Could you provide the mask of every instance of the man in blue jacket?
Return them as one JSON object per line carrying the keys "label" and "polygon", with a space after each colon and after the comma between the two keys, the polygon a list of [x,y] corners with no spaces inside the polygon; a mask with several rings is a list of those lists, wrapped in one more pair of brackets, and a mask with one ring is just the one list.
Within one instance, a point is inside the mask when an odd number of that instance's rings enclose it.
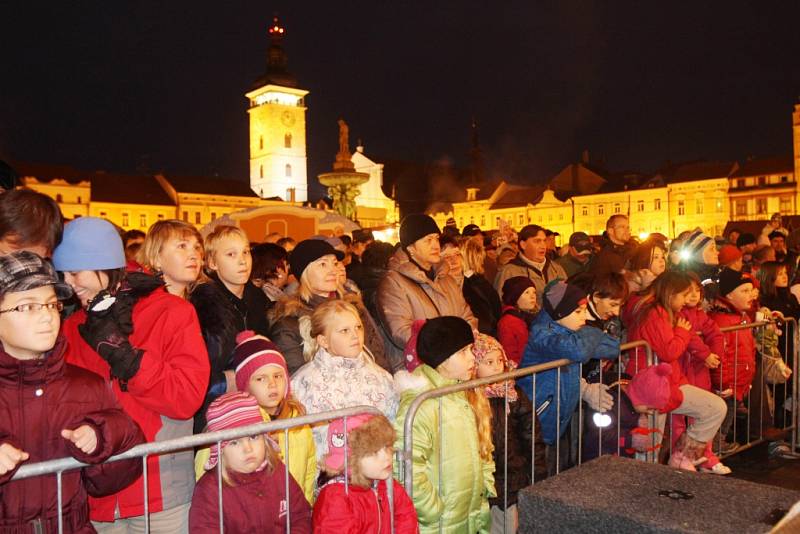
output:
{"label": "man in blue jacket", "polygon": [[[598,329],[584,327],[587,319],[587,294],[578,287],[557,279],[544,287],[542,309],[532,324],[528,341],[520,367],[528,367],[564,358],[574,362],[567,366],[538,373],[536,377],[536,392],[533,391],[533,376],[529,375],[518,380],[518,384],[535,403],[536,411],[541,425],[542,437],[548,447],[547,454],[548,468],[552,473],[569,465],[570,449],[570,437],[565,435],[581,397],[598,411],[609,410],[614,404],[604,385],[587,383],[581,379],[580,365],[591,358],[612,359],[619,357],[620,342]],[[560,439],[558,450],[555,442]],[[556,457],[560,459],[556,468]]]}

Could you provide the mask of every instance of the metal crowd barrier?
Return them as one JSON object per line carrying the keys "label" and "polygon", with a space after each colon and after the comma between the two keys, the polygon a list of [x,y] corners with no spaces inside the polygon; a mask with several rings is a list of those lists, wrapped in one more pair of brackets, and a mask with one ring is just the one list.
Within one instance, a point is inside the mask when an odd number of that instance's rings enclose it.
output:
{"label": "metal crowd barrier", "polygon": [[[149,532],[148,489],[148,475],[147,460],[149,456],[188,450],[215,444],[221,449],[221,442],[259,434],[266,434],[280,431],[284,431],[285,451],[284,462],[286,483],[285,487],[287,508],[286,519],[286,530],[291,533],[291,522],[289,488],[289,429],[325,422],[344,417],[346,429],[347,417],[363,414],[382,414],[376,407],[362,405],[353,407],[292,418],[255,424],[233,429],[205,433],[138,445],[123,453],[111,457],[104,463],[108,463],[142,457],[143,465],[145,533]],[[58,533],[63,534],[62,499],[62,474],[66,471],[90,466],[69,457],[29,464],[21,465],[10,482],[27,478],[55,474],[57,486]],[[217,481],[219,501],[219,533],[224,531],[224,524],[222,490],[223,486],[222,471],[223,457],[220,453],[217,471]],[[393,509],[393,484],[387,483],[391,521],[391,532],[394,533]],[[344,472],[348,470],[346,454]],[[347,432],[344,445],[347,450]],[[346,492],[349,491],[346,478]]]}

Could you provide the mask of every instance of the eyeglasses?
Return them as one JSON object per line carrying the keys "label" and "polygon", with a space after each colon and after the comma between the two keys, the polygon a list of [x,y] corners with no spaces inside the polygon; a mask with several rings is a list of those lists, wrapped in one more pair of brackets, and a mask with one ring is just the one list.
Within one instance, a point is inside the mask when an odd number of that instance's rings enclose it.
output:
{"label": "eyeglasses", "polygon": [[63,303],[59,301],[60,302],[42,303],[25,303],[9,309],[0,310],[0,314],[11,312],[30,313],[36,313],[43,309],[50,311],[57,311],[59,312],[63,310]]}

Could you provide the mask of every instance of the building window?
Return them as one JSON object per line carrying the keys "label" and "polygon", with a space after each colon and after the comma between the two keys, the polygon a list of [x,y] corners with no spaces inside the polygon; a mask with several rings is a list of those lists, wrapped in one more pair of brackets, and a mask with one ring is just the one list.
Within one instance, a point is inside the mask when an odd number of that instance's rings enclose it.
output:
{"label": "building window", "polygon": [[553,218],[552,214],[548,214],[548,222],[552,222]]}
{"label": "building window", "polygon": [[685,213],[685,203],[682,199],[678,201],[677,214],[680,215],[684,215]]}
{"label": "building window", "polygon": [[702,214],[703,212],[703,200],[701,199],[696,199],[696,204],[695,208],[696,214]]}
{"label": "building window", "polygon": [[129,226],[129,214],[127,213],[123,213],[122,216],[122,226],[125,227]]}
{"label": "building window", "polygon": [[784,215],[788,215],[792,213],[792,197],[788,196],[780,197],[779,204],[779,209],[780,213]]}
{"label": "building window", "polygon": [[291,177],[292,175],[292,168],[290,164],[286,164],[285,167],[285,176],[287,177]]}
{"label": "building window", "polygon": [[211,212],[211,220],[214,221],[217,217],[215,212]]}
{"label": "building window", "polygon": [[264,172],[263,165],[260,165],[259,170],[259,176],[260,178],[264,178]]}
{"label": "building window", "polygon": [[747,201],[745,200],[736,200],[735,207],[735,212],[737,216],[746,216],[747,214]]}
{"label": "building window", "polygon": [[482,228],[485,224],[485,215],[481,215],[480,221],[480,225]]}
{"label": "building window", "polygon": [[781,176],[780,181],[782,183],[788,183],[788,176]]}
{"label": "building window", "polygon": [[736,183],[736,187],[739,188],[744,188],[746,185],[746,180],[744,179],[737,179]]}
{"label": "building window", "polygon": [[765,198],[757,198],[756,201],[756,212],[759,214],[763,214],[767,213],[767,199]]}
{"label": "building window", "polygon": [[496,217],[495,224],[495,226],[499,228],[500,224],[500,217]]}
{"label": "building window", "polygon": [[77,199],[77,203],[80,204],[82,203],[82,200],[80,196],[78,196]]}
{"label": "building window", "polygon": [[588,216],[588,206],[584,205],[583,205],[581,209],[581,215],[584,216]]}
{"label": "building window", "polygon": [[619,214],[621,211],[621,207],[620,203],[615,203],[614,206],[614,212],[615,214]]}
{"label": "building window", "polygon": [[661,201],[659,198],[655,198],[657,199],[654,199],[654,210],[656,211],[660,211],[661,209]]}
{"label": "building window", "polygon": [[640,212],[644,212],[645,208],[644,204],[644,200],[638,200],[637,203],[637,211]]}
{"label": "building window", "polygon": [[765,176],[759,176],[758,179],[757,184],[758,182],[758,186],[763,186],[767,185],[767,180]]}
{"label": "building window", "polygon": [[259,136],[259,149],[262,150],[263,150],[264,146],[263,140],[263,136]]}
{"label": "building window", "polygon": [[604,215],[604,205],[602,204],[601,203],[598,207],[598,215]]}
{"label": "building window", "polygon": [[538,222],[541,223],[543,222],[543,216],[540,215],[538,218]]}
{"label": "building window", "polygon": [[284,147],[287,148],[291,148],[292,146],[292,134],[290,133],[286,133],[284,137]]}
{"label": "building window", "polygon": [[165,218],[164,214],[163,213],[159,213],[157,216],[158,220],[164,220]]}
{"label": "building window", "polygon": [[722,213],[724,210],[724,202],[722,198],[717,198],[715,202],[715,206],[717,214],[718,213]]}
{"label": "building window", "polygon": [[564,219],[564,215],[563,213],[559,213],[559,220],[563,220]]}
{"label": "building window", "polygon": [[463,228],[464,224],[464,219],[463,217],[459,217],[459,226]]}
{"label": "building window", "polygon": [[189,218],[188,213],[188,211],[183,211],[182,214],[182,219],[184,222],[188,222]]}
{"label": "building window", "polygon": [[57,194],[56,197],[56,201],[57,203],[61,203],[63,202],[63,198],[61,194]]}
{"label": "building window", "polygon": [[107,212],[103,211],[100,212],[100,217],[102,218],[106,218],[107,216]]}
{"label": "building window", "polygon": [[519,225],[523,225],[524,223],[524,214],[519,214],[518,217],[518,223]]}
{"label": "building window", "polygon": [[147,215],[143,213],[144,214],[140,214],[140,227],[145,228],[147,227]]}
{"label": "building window", "polygon": [[201,222],[201,212],[197,211],[199,212],[195,212],[195,224],[200,224]]}

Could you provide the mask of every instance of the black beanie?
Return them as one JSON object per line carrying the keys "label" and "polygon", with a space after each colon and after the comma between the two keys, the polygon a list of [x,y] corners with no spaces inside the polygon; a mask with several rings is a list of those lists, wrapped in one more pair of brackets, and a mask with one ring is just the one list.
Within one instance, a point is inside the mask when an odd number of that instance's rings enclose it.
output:
{"label": "black beanie", "polygon": [[345,254],[335,249],[326,241],[314,238],[300,241],[288,256],[290,271],[299,280],[306,267],[311,263],[327,255],[334,255],[341,262],[344,258]]}
{"label": "black beanie", "polygon": [[535,287],[532,281],[526,276],[514,276],[505,281],[502,287],[502,303],[509,306],[516,306],[519,298],[528,288]]}
{"label": "black beanie", "polygon": [[410,214],[403,219],[400,226],[399,235],[401,244],[406,247],[412,244],[418,240],[430,234],[440,234],[440,231],[435,221],[429,215],[418,213]]}
{"label": "black beanie", "polygon": [[579,307],[582,302],[587,300],[587,293],[575,285],[569,284],[559,279],[551,282],[545,287],[543,297],[543,308],[550,316],[554,320],[559,320],[571,314]]}
{"label": "black beanie", "polygon": [[726,267],[720,271],[718,282],[719,293],[723,298],[741,285],[748,283],[752,283],[752,277],[749,275]]}
{"label": "black beanie", "polygon": [[474,337],[471,326],[463,318],[452,316],[444,316],[427,320],[420,330],[417,339],[417,356],[422,362],[435,369],[454,354],[465,347],[474,343]]}

